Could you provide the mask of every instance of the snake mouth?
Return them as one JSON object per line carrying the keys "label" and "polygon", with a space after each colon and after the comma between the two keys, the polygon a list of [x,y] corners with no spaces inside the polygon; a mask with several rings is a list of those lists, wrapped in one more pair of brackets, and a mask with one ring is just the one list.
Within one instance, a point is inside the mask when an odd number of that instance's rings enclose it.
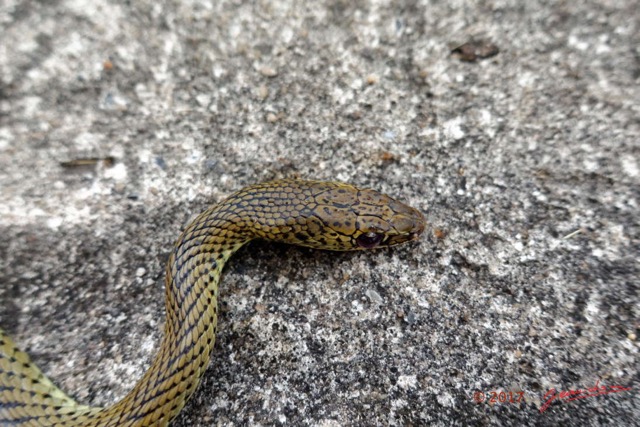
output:
{"label": "snake mouth", "polygon": [[418,210],[405,205],[403,205],[405,211],[396,216],[392,222],[396,234],[389,239],[389,244],[397,244],[409,241],[417,241],[425,230],[426,222],[424,215]]}
{"label": "snake mouth", "polygon": [[417,240],[424,231],[426,226],[426,221],[424,216],[421,212],[416,210],[416,212],[418,216],[417,220],[415,223],[415,227],[413,231],[409,233],[412,237],[411,241],[412,240]]}
{"label": "snake mouth", "polygon": [[390,236],[387,242],[389,246],[411,241],[419,241],[420,237],[424,231],[425,227],[425,223],[423,219],[418,220],[411,229],[407,231],[401,232],[395,235]]}

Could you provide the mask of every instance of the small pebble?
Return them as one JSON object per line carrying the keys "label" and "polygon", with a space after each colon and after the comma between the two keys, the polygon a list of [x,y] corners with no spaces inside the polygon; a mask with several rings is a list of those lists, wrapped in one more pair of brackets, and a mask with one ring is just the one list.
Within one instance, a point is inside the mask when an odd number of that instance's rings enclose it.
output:
{"label": "small pebble", "polygon": [[262,75],[266,77],[274,77],[278,75],[278,73],[276,69],[268,66],[262,66],[259,71]]}
{"label": "small pebble", "polygon": [[119,182],[114,185],[114,191],[119,194],[122,194],[124,191],[126,186],[125,185],[123,182]]}
{"label": "small pebble", "polygon": [[268,97],[269,93],[269,92],[268,88],[264,85],[261,85],[258,89],[257,93],[260,100],[264,100]]}
{"label": "small pebble", "polygon": [[416,316],[414,312],[410,311],[407,315],[406,319],[405,319],[408,324],[414,324],[417,320]]}
{"label": "small pebble", "polygon": [[276,114],[272,113],[268,113],[266,117],[267,122],[272,123],[276,122],[278,120],[278,116]]}
{"label": "small pebble", "polygon": [[383,303],[383,299],[380,295],[380,294],[373,290],[369,289],[365,292],[367,296],[371,301],[372,302],[377,304],[381,304]]}

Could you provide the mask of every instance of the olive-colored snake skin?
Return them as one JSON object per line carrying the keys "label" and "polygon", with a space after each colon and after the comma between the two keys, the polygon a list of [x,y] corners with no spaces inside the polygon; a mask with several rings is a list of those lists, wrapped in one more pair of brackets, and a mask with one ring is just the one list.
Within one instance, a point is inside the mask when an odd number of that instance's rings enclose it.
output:
{"label": "olive-colored snake skin", "polygon": [[217,319],[218,282],[223,265],[230,256],[248,241],[258,238],[329,250],[353,250],[388,246],[416,239],[424,229],[424,218],[420,212],[373,190],[363,190],[341,183],[294,180],[280,180],[247,187],[235,193],[221,203],[211,207],[190,223],[178,239],[169,257],[166,270],[166,325],[159,352],[148,370],[135,386],[122,400],[107,408],[95,408],[79,405],[53,384],[31,361],[28,355],[17,348],[11,339],[0,329],[0,426],[165,426],[178,414],[194,391],[207,367],[215,339]]}

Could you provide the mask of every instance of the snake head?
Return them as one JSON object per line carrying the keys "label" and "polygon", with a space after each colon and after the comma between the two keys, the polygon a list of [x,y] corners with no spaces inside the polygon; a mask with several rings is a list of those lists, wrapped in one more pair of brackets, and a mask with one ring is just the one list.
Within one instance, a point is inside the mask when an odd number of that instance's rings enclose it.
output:
{"label": "snake head", "polygon": [[425,219],[421,212],[390,197],[372,190],[360,190],[358,195],[359,203],[355,209],[358,214],[354,239],[359,248],[366,249],[383,246],[390,246],[418,239],[425,227]]}
{"label": "snake head", "polygon": [[359,250],[390,246],[418,239],[425,227],[425,218],[419,211],[388,196],[373,190],[361,189],[345,184],[337,184],[335,188],[328,189],[313,197],[313,201],[309,205],[314,206],[310,211],[311,215],[307,215],[307,220],[304,241],[299,243],[306,246],[334,250]]}

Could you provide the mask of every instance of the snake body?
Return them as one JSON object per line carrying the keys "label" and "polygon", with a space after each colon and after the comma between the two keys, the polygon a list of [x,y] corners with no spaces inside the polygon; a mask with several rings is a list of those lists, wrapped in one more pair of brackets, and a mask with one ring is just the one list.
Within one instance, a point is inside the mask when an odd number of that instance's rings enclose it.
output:
{"label": "snake body", "polygon": [[380,193],[340,183],[296,180],[280,180],[249,186],[235,193],[222,202],[212,206],[193,220],[176,241],[168,260],[166,270],[166,324],[159,352],[144,375],[123,399],[106,409],[80,405],[55,386],[0,328],[0,426],[166,426],[180,411],[197,386],[208,364],[215,339],[217,320],[218,283],[223,266],[230,256],[248,241],[257,238],[328,250],[351,250],[394,245],[417,238],[424,229],[424,218],[420,212]]}

